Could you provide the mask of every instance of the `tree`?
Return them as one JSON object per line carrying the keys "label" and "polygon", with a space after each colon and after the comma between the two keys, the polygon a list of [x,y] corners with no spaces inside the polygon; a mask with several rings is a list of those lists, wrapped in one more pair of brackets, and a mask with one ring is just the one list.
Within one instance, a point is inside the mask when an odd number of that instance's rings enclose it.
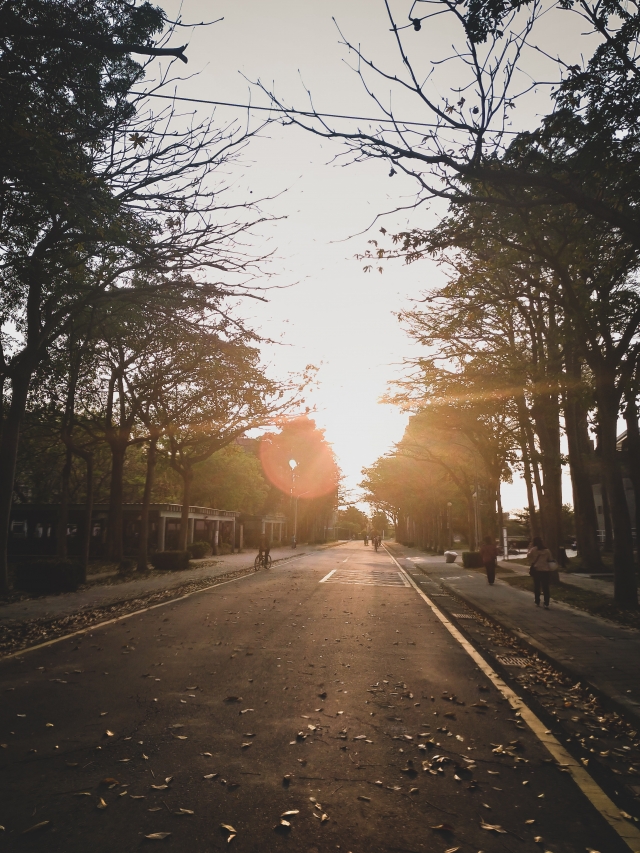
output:
{"label": "tree", "polygon": [[369,520],[364,512],[352,505],[338,511],[337,516],[336,524],[341,530],[345,531],[350,535],[357,536],[369,528]]}
{"label": "tree", "polygon": [[[204,292],[219,292],[246,285],[255,271],[255,260],[240,243],[238,236],[266,218],[255,205],[228,198],[228,188],[214,177],[215,170],[228,162],[253,133],[234,125],[218,128],[212,119],[186,125],[171,105],[157,113],[151,108],[145,92],[145,66],[133,61],[129,54],[181,56],[183,48],[166,48],[163,41],[173,33],[161,10],[146,3],[68,0],[35,2],[21,2],[16,15],[7,2],[0,9],[6,27],[0,40],[3,120],[0,243],[2,286],[0,304],[0,375],[6,400],[0,442],[0,588],[7,585],[6,545],[20,428],[33,375],[55,341],[68,334],[85,310],[102,305],[107,309],[130,298],[134,273],[144,272],[150,296],[161,294],[171,278],[178,280],[192,270],[199,270],[197,285]],[[155,93],[170,81],[166,68],[157,81],[146,84]],[[205,270],[215,270],[215,282],[207,282]]]}
{"label": "tree", "polygon": [[236,444],[230,444],[199,465],[195,471],[192,489],[192,498],[195,505],[225,508],[253,515],[260,513],[267,497],[269,489],[262,472],[259,460],[256,456]]}

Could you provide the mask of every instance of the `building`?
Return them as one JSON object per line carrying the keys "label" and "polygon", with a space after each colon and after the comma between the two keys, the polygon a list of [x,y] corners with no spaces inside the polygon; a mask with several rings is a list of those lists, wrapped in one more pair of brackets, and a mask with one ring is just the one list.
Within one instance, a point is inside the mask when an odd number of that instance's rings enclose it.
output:
{"label": "building", "polygon": [[[10,556],[22,556],[55,555],[57,548],[58,505],[14,504],[12,508],[8,552]],[[190,506],[188,521],[188,544],[198,540],[210,542],[215,553],[228,553],[242,547],[242,525],[235,523],[240,513],[212,508]],[[151,504],[149,510],[149,552],[178,549],[181,522],[182,504]],[[124,551],[125,555],[135,555],[138,549],[142,506],[138,504],[123,504],[123,529]],[[105,554],[108,512],[108,505],[98,504],[93,507],[90,555],[99,557]],[[79,554],[82,540],[85,510],[84,505],[70,505],[67,529],[69,555]]]}
{"label": "building", "polygon": [[[598,536],[601,543],[605,542],[606,538],[604,504],[602,489],[602,485],[599,483],[592,485],[597,516],[598,532]],[[628,509],[634,538],[637,542],[636,519],[636,500],[635,491],[631,480],[628,476],[623,476],[623,481]],[[628,453],[627,442],[627,432],[625,431],[617,437],[617,450],[620,456],[623,472],[624,475],[627,469],[626,462]]]}

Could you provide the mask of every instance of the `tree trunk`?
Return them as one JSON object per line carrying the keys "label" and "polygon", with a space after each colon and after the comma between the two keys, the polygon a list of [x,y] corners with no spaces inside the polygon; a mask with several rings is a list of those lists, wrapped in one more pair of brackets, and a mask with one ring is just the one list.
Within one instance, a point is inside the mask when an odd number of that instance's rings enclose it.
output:
{"label": "tree trunk", "polygon": [[124,466],[127,444],[119,441],[111,441],[110,445],[111,451],[111,471],[109,509],[108,513],[107,552],[108,558],[119,563],[123,560],[123,482]]}
{"label": "tree trunk", "polygon": [[613,531],[614,597],[616,604],[623,608],[634,608],[638,606],[637,580],[635,571],[631,525],[619,457],[616,447],[617,435],[617,418],[620,399],[613,382],[607,382],[605,377],[597,377],[596,391],[597,395],[600,446],[603,473],[611,510]]}
{"label": "tree trunk", "polygon": [[32,372],[31,368],[22,366],[16,370],[11,379],[11,402],[2,426],[2,434],[0,440],[0,592],[7,592],[9,585],[7,548],[9,539],[10,521],[20,429],[25,409]]}
{"label": "tree trunk", "polygon": [[148,554],[149,512],[155,471],[158,439],[157,435],[152,435],[150,439],[147,455],[147,461],[145,485],[144,490],[140,526],[140,533],[138,559],[137,570],[147,572]]}
{"label": "tree trunk", "polygon": [[504,517],[502,505],[501,494],[500,482],[498,480],[496,494],[498,514],[498,536],[499,546],[498,551],[503,547],[503,539],[502,532],[504,524]]}
{"label": "tree trunk", "polygon": [[56,536],[56,553],[59,558],[63,559],[68,557],[68,532],[69,510],[70,480],[72,467],[73,455],[71,449],[67,445],[65,460],[61,474],[61,491]]}
{"label": "tree trunk", "polygon": [[192,468],[186,464],[182,469],[183,487],[183,497],[179,545],[179,549],[183,551],[187,549],[188,539],[188,527],[189,507],[193,475]]}
{"label": "tree trunk", "polygon": [[567,371],[569,380],[564,397],[564,413],[574,505],[577,547],[584,568],[590,572],[601,572],[603,569],[597,532],[597,517],[589,468],[586,463],[583,433],[587,431],[586,410],[580,403],[581,384],[580,367],[568,358]]}
{"label": "tree trunk", "polygon": [[93,453],[86,451],[82,455],[86,465],[86,493],[85,502],[84,525],[81,555],[82,583],[85,583],[87,578],[87,572],[90,555],[90,551],[92,531],[93,493],[93,480],[94,464]]}
{"label": "tree trunk", "polygon": [[558,547],[562,544],[562,469],[561,465],[559,407],[557,395],[549,395],[545,398],[537,398],[533,410],[541,452],[540,459],[543,477],[543,502],[542,506],[544,519],[543,524],[545,545],[550,549],[553,555],[557,556]]}
{"label": "tree trunk", "polygon": [[531,539],[540,535],[540,527],[538,521],[533,492],[532,469],[531,461],[535,448],[529,444],[529,433],[527,417],[528,414],[524,398],[521,394],[517,399],[520,444],[524,471],[524,478],[527,491],[527,498],[529,513],[529,526]]}
{"label": "tree trunk", "polygon": [[635,515],[636,547],[640,563],[640,438],[640,429],[638,421],[638,413],[635,392],[627,393],[625,415],[627,430],[627,445],[628,449],[627,460],[629,475],[634,488],[635,504]]}
{"label": "tree trunk", "polygon": [[601,492],[603,511],[604,537],[603,550],[606,553],[613,553],[614,539],[610,504],[608,496],[608,491],[606,485],[606,477],[604,471],[601,454],[599,456],[599,471],[601,482]]}

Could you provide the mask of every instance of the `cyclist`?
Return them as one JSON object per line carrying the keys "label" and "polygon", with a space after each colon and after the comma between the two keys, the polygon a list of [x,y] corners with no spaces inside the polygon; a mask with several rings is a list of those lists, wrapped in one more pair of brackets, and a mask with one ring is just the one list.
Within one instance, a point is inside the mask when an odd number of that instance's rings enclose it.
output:
{"label": "cyclist", "polygon": [[365,530],[363,537],[365,547],[366,546],[368,546],[368,539],[369,539],[367,530],[366,532]]}
{"label": "cyclist", "polygon": [[259,544],[258,564],[268,568],[271,544],[271,539],[267,537],[266,533],[262,533],[260,537]]}

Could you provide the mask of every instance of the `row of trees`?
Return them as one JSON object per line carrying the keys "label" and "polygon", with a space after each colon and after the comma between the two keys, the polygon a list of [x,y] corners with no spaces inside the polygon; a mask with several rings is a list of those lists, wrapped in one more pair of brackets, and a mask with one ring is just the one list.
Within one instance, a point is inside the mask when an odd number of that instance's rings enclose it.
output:
{"label": "row of trees", "polygon": [[[639,253],[640,249],[640,43],[640,10],[620,1],[563,0],[556,4],[494,2],[460,4],[453,0],[419,1],[406,4],[407,19],[396,16],[402,4],[386,4],[398,62],[364,55],[356,39],[344,41],[358,61],[355,69],[382,116],[379,124],[362,122],[357,129],[328,125],[326,117],[289,116],[315,134],[343,141],[352,160],[381,159],[390,177],[402,173],[416,183],[415,209],[435,198],[445,201],[449,212],[435,228],[409,227],[389,242],[375,242],[367,253],[369,270],[386,258],[400,256],[411,262],[433,257],[443,265],[448,283],[429,290],[422,305],[403,314],[411,335],[424,346],[425,356],[412,361],[407,381],[391,396],[425,423],[445,430],[482,473],[487,493],[495,492],[514,466],[520,467],[527,483],[532,533],[541,532],[554,550],[562,538],[561,433],[566,433],[579,548],[589,569],[600,568],[592,483],[602,482],[612,528],[616,602],[622,607],[637,607],[637,581],[632,530],[639,520],[630,518],[617,444],[618,417],[627,418],[629,472],[640,508],[640,442],[638,432],[640,329]],[[570,28],[578,47],[566,40],[566,55],[554,60],[544,46],[542,19]],[[474,483],[430,446],[425,457],[440,467],[468,503]],[[548,113],[539,120],[540,102],[529,99],[547,84],[536,79],[532,55],[547,59]],[[453,53],[442,53],[454,31]],[[417,452],[405,439],[401,452]],[[271,91],[274,102],[287,108]]]}
{"label": "row of trees", "polygon": [[254,286],[261,259],[251,248],[250,234],[267,219],[258,201],[235,198],[222,175],[259,128],[217,124],[214,115],[203,120],[179,112],[171,99],[158,112],[148,100],[176,83],[175,63],[186,62],[185,48],[171,46],[182,21],[170,21],[160,8],[139,0],[20,0],[0,3],[0,110],[0,367],[2,414],[0,441],[0,590],[8,588],[7,544],[21,429],[27,411],[32,421],[49,415],[66,449],[62,478],[62,530],[74,459],[85,466],[84,502],[90,519],[97,453],[109,454],[109,554],[121,558],[123,473],[128,448],[147,447],[144,503],[150,502],[157,452],[162,449],[181,478],[185,512],[190,500],[194,467],[251,427],[263,425],[297,407],[305,377],[279,383],[266,378],[260,362],[257,337],[231,316],[229,296],[259,295]]}

